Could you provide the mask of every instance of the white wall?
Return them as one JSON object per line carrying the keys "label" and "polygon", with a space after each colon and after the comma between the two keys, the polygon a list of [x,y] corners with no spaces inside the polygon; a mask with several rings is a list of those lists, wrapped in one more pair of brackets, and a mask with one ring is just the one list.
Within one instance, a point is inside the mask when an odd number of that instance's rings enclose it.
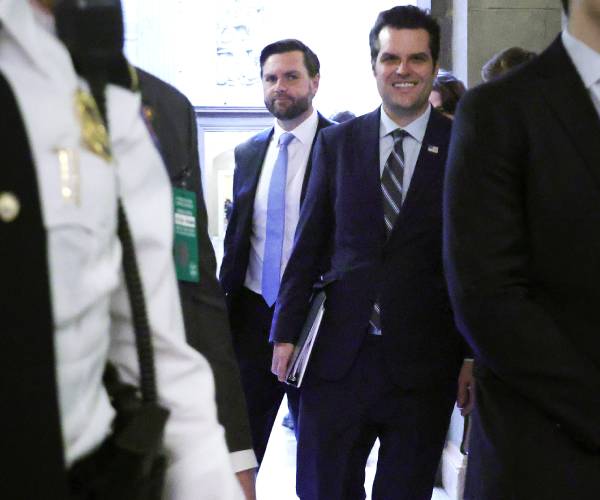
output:
{"label": "white wall", "polygon": [[[240,89],[218,88],[216,84],[218,65],[216,50],[219,27],[226,23],[244,23],[249,26],[251,40],[245,43],[255,48],[255,54],[266,44],[281,38],[299,38],[314,50],[321,61],[321,85],[315,104],[326,115],[342,110],[348,109],[358,114],[373,110],[380,102],[371,73],[368,34],[378,12],[402,3],[427,6],[430,2],[421,0],[404,1],[372,0],[365,2],[348,2],[344,0],[306,0],[302,2],[286,0],[221,0],[217,2],[190,0],[123,0],[127,27],[127,52],[132,62],[172,83],[188,96],[194,105],[240,105],[263,106],[260,84]],[[258,65],[252,70],[258,75]]]}

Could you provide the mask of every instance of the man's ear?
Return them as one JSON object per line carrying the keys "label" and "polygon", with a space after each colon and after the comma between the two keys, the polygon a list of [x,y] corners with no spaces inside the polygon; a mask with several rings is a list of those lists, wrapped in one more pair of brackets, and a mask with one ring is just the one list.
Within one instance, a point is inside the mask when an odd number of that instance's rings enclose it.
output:
{"label": "man's ear", "polygon": [[320,78],[320,73],[318,73],[313,77],[311,78],[311,82],[313,86],[314,93],[315,95],[317,91],[319,86]]}

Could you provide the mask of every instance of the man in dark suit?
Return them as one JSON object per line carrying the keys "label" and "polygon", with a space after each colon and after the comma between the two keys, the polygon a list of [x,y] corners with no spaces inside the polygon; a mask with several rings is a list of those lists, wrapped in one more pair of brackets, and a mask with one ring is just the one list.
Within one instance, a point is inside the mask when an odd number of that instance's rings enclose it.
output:
{"label": "man in dark suit", "polygon": [[207,214],[202,191],[197,143],[196,113],[187,98],[175,88],[143,70],[138,70],[146,121],[161,153],[173,187],[191,191],[196,197],[196,229],[198,253],[198,280],[191,280],[180,272],[178,280],[187,340],[189,344],[206,357],[214,374],[218,417],[225,430],[226,439],[233,467],[243,488],[247,499],[255,498],[254,483],[256,461],[253,452],[248,418],[237,365],[233,348],[223,293],[216,277],[216,259],[207,228]]}
{"label": "man in dark suit", "polygon": [[598,497],[597,479],[600,468],[600,236],[600,117],[600,3],[596,0],[570,0],[571,12],[567,29],[538,58],[498,80],[473,89],[461,101],[454,128],[446,182],[444,247],[449,288],[459,327],[476,354],[477,403],[473,418],[473,438],[470,453],[466,498],[479,500],[544,498],[590,500]]}
{"label": "man in dark suit", "polygon": [[[295,390],[280,383],[270,371],[272,349],[269,343],[269,331],[280,278],[290,254],[301,203],[311,169],[310,154],[317,131],[331,124],[313,109],[312,100],[317,91],[319,82],[319,59],[309,48],[298,40],[282,40],[266,46],[260,55],[261,73],[266,107],[276,119],[274,126],[258,134],[236,148],[233,194],[233,206],[224,244],[224,256],[220,274],[221,283],[225,291],[234,337],[234,345],[240,366],[249,414],[255,453],[260,464],[263,457],[275,417],[284,394],[287,393],[293,419],[297,418],[297,395]],[[280,161],[283,154],[287,157],[286,168]],[[286,137],[291,141],[288,145],[283,144]]]}
{"label": "man in dark suit", "polygon": [[[368,114],[322,131],[315,146],[312,175],[298,228],[296,244],[283,279],[271,332],[274,349],[273,370],[283,379],[293,347],[306,316],[312,287],[322,273],[323,255],[331,256],[323,279],[327,283],[325,313],[300,396],[297,491],[302,500],[345,500],[364,499],[365,462],[377,437],[381,444],[372,498],[402,500],[429,500],[456,392],[464,347],[453,322],[441,265],[442,185],[451,121],[431,108],[428,99],[438,67],[439,27],[435,20],[417,7],[396,7],[380,13],[370,35],[373,70],[383,106]],[[462,376],[460,404],[466,406],[467,362]]]}

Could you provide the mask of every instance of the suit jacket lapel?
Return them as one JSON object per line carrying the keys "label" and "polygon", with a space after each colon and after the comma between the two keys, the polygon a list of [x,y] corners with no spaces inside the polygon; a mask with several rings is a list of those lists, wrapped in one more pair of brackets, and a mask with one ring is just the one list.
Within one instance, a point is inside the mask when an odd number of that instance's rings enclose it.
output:
{"label": "suit jacket lapel", "polygon": [[274,129],[272,127],[254,137],[246,149],[239,152],[238,166],[239,172],[242,176],[238,187],[238,202],[240,205],[237,209],[240,214],[244,214],[240,224],[243,229],[243,233],[249,236],[252,222],[253,207],[257,188],[264,160],[272,134]]}
{"label": "suit jacket lapel", "polygon": [[566,51],[559,36],[553,43],[540,57],[539,62],[540,86],[542,94],[559,121],[565,129],[565,137],[570,138],[600,187],[600,148],[598,144],[600,136],[600,120],[587,90],[584,86],[576,69]]}
{"label": "suit jacket lapel", "polygon": [[[354,144],[354,156],[356,160],[354,164],[355,168],[366,169],[365,186],[361,187],[372,193],[374,202],[372,210],[378,222],[379,226],[380,239],[383,245],[386,238],[386,233],[383,212],[383,202],[381,189],[379,133],[380,135],[380,108],[354,121],[354,133],[351,139]],[[364,207],[365,210],[370,207]]]}
{"label": "suit jacket lapel", "polygon": [[316,142],[318,134],[321,129],[333,124],[334,123],[326,119],[318,112],[318,123],[315,135],[311,146],[311,150],[309,156],[303,181],[301,192],[300,203],[302,204],[305,196],[308,183],[312,167],[312,151]]}
{"label": "suit jacket lapel", "polygon": [[275,129],[270,128],[255,137],[246,153],[246,160],[245,158],[247,176],[244,180],[248,183],[247,185],[253,201],[255,196],[258,183],[262,169],[262,167],[269,143]]}

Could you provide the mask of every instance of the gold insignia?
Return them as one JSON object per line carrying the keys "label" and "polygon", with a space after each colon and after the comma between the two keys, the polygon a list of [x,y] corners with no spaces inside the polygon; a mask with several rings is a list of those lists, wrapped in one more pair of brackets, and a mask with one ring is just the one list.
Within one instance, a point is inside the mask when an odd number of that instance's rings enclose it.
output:
{"label": "gold insignia", "polygon": [[80,123],[83,143],[88,150],[104,159],[108,162],[112,162],[112,155],[110,147],[108,132],[101,115],[94,97],[88,92],[79,89],[76,94],[76,107]]}
{"label": "gold insignia", "polygon": [[64,148],[58,148],[56,151],[58,158],[60,171],[61,189],[61,194],[64,201],[73,203],[78,206],[80,205],[80,186],[79,159],[76,150]]}
{"label": "gold insignia", "polygon": [[13,193],[7,192],[0,192],[0,218],[3,222],[8,223],[13,222],[18,216],[20,212],[20,203],[17,197]]}
{"label": "gold insignia", "polygon": [[154,116],[155,114],[153,108],[147,105],[143,105],[142,108],[143,113],[145,120],[151,124],[154,120]]}

